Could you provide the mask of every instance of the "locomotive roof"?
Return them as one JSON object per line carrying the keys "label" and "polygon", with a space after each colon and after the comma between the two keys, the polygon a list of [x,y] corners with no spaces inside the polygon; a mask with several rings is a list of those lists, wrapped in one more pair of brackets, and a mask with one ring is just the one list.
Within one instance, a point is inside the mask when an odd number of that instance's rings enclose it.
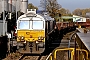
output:
{"label": "locomotive roof", "polygon": [[29,14],[33,15],[35,15],[31,17],[39,17],[37,16],[42,17],[46,20],[44,21],[50,21],[55,19],[53,18],[51,18],[47,12],[39,13],[34,14],[36,13],[29,13],[31,12],[27,13],[23,15],[21,15],[18,19],[19,21],[19,19],[27,17],[27,14],[30,18]]}
{"label": "locomotive roof", "polygon": [[50,20],[54,20],[54,18],[51,18],[48,13],[49,12],[45,12],[41,13],[36,13],[42,16],[46,21]]}

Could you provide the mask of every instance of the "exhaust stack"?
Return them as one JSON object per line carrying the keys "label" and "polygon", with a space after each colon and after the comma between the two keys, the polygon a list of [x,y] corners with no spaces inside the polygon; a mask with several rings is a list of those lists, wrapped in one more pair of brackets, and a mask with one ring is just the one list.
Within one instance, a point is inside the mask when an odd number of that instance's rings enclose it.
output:
{"label": "exhaust stack", "polygon": [[26,13],[27,12],[28,4],[28,0],[21,0],[21,12]]}

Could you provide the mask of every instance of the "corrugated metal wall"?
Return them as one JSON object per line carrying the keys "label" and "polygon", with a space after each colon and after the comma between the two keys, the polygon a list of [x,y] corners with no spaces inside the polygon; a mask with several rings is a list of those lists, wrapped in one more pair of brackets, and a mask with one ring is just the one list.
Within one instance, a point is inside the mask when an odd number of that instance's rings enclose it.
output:
{"label": "corrugated metal wall", "polygon": [[2,13],[2,2],[1,1],[3,0],[0,0],[0,13]]}
{"label": "corrugated metal wall", "polygon": [[21,12],[26,13],[27,12],[28,0],[22,0],[21,3],[22,7],[21,8]]}
{"label": "corrugated metal wall", "polygon": [[[12,0],[12,12],[14,12],[14,10],[16,11],[16,0]],[[21,9],[20,10],[21,0],[17,0],[17,11],[20,11]],[[3,10],[3,5],[2,5],[3,3],[2,0],[0,0],[0,13],[2,13]],[[5,6],[5,11],[8,8],[9,11],[9,7],[6,8],[7,4],[6,1],[8,1],[9,4],[9,0],[7,0],[5,1],[5,5],[4,6]],[[8,4],[8,5],[10,5]]]}
{"label": "corrugated metal wall", "polygon": [[[0,22],[0,36],[3,35],[3,21],[1,19]],[[4,33],[7,32],[7,22],[5,22],[5,30],[4,28],[5,32]]]}
{"label": "corrugated metal wall", "polygon": [[[3,10],[4,9],[6,11],[8,11],[8,7],[9,9],[8,4],[8,0],[0,0],[0,14]],[[3,5],[4,3],[4,7]]]}
{"label": "corrugated metal wall", "polygon": [[12,0],[12,12],[16,11],[16,3],[17,5],[17,11],[20,11],[20,4],[21,6],[20,2],[21,4],[20,0],[15,1],[17,0]]}

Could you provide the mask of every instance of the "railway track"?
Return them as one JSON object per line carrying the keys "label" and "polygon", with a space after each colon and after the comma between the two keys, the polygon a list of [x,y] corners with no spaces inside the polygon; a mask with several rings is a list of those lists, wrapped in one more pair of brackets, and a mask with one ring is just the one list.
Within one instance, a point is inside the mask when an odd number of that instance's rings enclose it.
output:
{"label": "railway track", "polygon": [[46,60],[46,59],[48,55],[43,56],[45,55],[37,55],[25,54],[16,53],[12,53],[10,54],[4,59],[2,60]]}
{"label": "railway track", "polygon": [[18,59],[21,60],[46,60],[46,59],[48,55],[43,56],[45,55],[33,55],[27,54],[29,55],[24,55],[20,58]]}
{"label": "railway track", "polygon": [[47,56],[26,56],[22,59],[21,58],[18,60],[46,60]]}

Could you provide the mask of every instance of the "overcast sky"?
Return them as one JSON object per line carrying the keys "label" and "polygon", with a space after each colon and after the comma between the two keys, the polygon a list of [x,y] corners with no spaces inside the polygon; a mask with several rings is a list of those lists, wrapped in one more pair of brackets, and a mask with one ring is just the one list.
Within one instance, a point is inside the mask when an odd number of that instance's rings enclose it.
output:
{"label": "overcast sky", "polygon": [[[86,8],[90,8],[90,0],[57,0],[60,5],[64,8],[69,9],[71,11],[72,11],[77,8],[81,8],[82,9]],[[40,0],[28,0],[29,2],[30,3],[31,3],[36,6],[39,7],[40,3]]]}

